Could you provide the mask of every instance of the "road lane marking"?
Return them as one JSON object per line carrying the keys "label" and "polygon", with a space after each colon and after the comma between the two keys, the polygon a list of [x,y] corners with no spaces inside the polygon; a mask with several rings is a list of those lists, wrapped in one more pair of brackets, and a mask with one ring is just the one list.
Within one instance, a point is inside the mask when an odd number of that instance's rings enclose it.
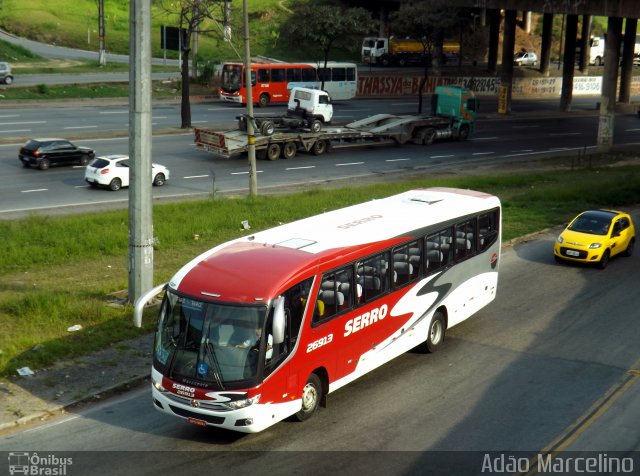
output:
{"label": "road lane marking", "polygon": [[302,166],[298,167],[289,167],[284,170],[294,170],[311,169],[317,167],[315,166]]}
{"label": "road lane marking", "polygon": [[[249,174],[249,171],[245,171],[247,172],[231,172],[231,175],[245,175]],[[258,170],[257,169],[256,173],[261,173],[264,171]]]}
{"label": "road lane marking", "polygon": [[20,115],[16,114],[8,114],[6,115],[0,115],[0,118],[5,118],[20,117]]}
{"label": "road lane marking", "polygon": [[130,112],[127,110],[121,110],[117,111],[100,111],[99,114],[127,114]]}
{"label": "road lane marking", "polygon": [[17,130],[6,130],[0,131],[0,133],[7,133],[24,132],[31,132],[31,129],[21,129]]}
{"label": "road lane marking", "polygon": [[397,159],[387,159],[384,161],[389,162],[408,161],[413,160],[410,158],[399,158]]}
{"label": "road lane marking", "polygon": [[72,129],[85,129],[96,128],[99,126],[95,125],[88,125],[86,126],[70,126],[64,127],[65,130]]}
{"label": "road lane marking", "polygon": [[182,178],[184,179],[203,178],[209,177],[209,175],[207,174],[203,175],[187,176],[185,176]]}
{"label": "road lane marking", "polygon": [[22,190],[21,193],[28,193],[37,192],[48,191],[48,189],[44,188],[42,189],[36,189],[26,190]]}
{"label": "road lane marking", "polygon": [[640,360],[637,360],[624,374],[620,381],[612,386],[584,413],[562,433],[534,457],[530,459],[530,467],[535,468],[525,473],[515,473],[520,476],[530,476],[538,473],[537,461],[541,458],[545,460],[552,460],[556,458],[558,454],[565,450],[583,434],[594,423],[622,396],[636,383],[640,380]]}
{"label": "road lane marking", "polygon": [[451,158],[455,156],[453,155],[436,155],[434,156],[429,157],[432,159],[447,158]]}
{"label": "road lane marking", "polygon": [[580,132],[566,132],[562,133],[552,133],[548,134],[551,136],[571,136],[582,135],[582,133]]}
{"label": "road lane marking", "polygon": [[11,125],[19,125],[38,124],[46,124],[47,121],[23,121],[21,122],[8,122],[0,123],[0,126]]}
{"label": "road lane marking", "polygon": [[475,152],[477,153],[472,153],[472,156],[491,155],[495,153],[496,152]]}
{"label": "road lane marking", "polygon": [[496,140],[499,138],[496,136],[492,136],[494,137],[475,137],[468,140],[474,141],[485,140]]}
{"label": "road lane marking", "polygon": [[360,165],[364,164],[364,162],[353,162],[351,163],[342,163],[336,164],[334,165],[338,167],[341,166]]}

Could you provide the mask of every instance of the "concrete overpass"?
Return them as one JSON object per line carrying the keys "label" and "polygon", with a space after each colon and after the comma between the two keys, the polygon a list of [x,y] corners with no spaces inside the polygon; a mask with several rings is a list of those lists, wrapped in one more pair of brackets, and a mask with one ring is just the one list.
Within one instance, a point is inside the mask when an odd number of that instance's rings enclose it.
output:
{"label": "concrete overpass", "polygon": [[[478,8],[489,21],[490,33],[488,70],[495,73],[497,65],[500,24],[503,19],[500,11],[504,11],[503,43],[500,76],[504,108],[503,112],[509,114],[511,107],[511,85],[513,81],[513,60],[517,14],[522,11],[525,16],[533,12],[543,15],[542,45],[540,55],[540,72],[548,76],[550,60],[553,15],[566,15],[565,21],[563,58],[572,59],[563,63],[560,107],[561,111],[569,111],[572,99],[575,68],[574,62],[578,33],[578,25],[581,24],[581,37],[579,68],[584,74],[588,67],[591,16],[604,16],[608,18],[605,47],[605,63],[602,84],[602,96],[598,136],[598,143],[601,150],[606,151],[613,145],[614,120],[616,103],[629,103],[634,51],[638,19],[640,15],[640,1],[634,0],[451,0],[451,4],[461,7]],[[624,36],[622,31],[624,22]]]}

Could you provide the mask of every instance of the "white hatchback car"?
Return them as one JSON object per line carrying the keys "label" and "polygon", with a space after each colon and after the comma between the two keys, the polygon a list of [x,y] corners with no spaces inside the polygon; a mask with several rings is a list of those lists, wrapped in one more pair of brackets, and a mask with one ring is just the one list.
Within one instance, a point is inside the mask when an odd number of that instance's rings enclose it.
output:
{"label": "white hatchback car", "polygon": [[[93,187],[103,186],[108,188],[113,191],[116,191],[123,187],[129,186],[129,156],[123,155],[109,155],[95,158],[86,168],[85,173],[85,181]],[[169,169],[164,166],[152,163],[152,184],[156,186],[162,186],[169,179],[170,175]]]}

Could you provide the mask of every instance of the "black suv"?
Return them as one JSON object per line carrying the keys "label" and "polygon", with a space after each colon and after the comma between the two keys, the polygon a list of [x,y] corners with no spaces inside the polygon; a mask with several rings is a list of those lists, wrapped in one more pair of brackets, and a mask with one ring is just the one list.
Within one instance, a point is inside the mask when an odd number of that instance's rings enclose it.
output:
{"label": "black suv", "polygon": [[48,169],[51,165],[66,164],[76,164],[84,166],[88,164],[95,156],[94,150],[86,147],[79,147],[65,139],[52,138],[50,139],[30,139],[19,150],[18,157],[24,167],[35,166],[42,170]]}

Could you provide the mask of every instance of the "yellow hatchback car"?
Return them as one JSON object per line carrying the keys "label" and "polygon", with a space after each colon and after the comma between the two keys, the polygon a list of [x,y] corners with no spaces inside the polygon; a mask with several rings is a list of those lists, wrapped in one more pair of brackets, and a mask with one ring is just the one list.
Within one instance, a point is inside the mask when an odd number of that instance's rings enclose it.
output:
{"label": "yellow hatchback car", "polygon": [[590,210],[582,213],[573,219],[558,237],[554,246],[554,256],[557,261],[570,261],[588,263],[594,263],[601,269],[606,268],[610,258],[619,254],[626,256],[632,256],[635,240],[635,231],[632,219],[629,214],[620,211],[608,210]]}

